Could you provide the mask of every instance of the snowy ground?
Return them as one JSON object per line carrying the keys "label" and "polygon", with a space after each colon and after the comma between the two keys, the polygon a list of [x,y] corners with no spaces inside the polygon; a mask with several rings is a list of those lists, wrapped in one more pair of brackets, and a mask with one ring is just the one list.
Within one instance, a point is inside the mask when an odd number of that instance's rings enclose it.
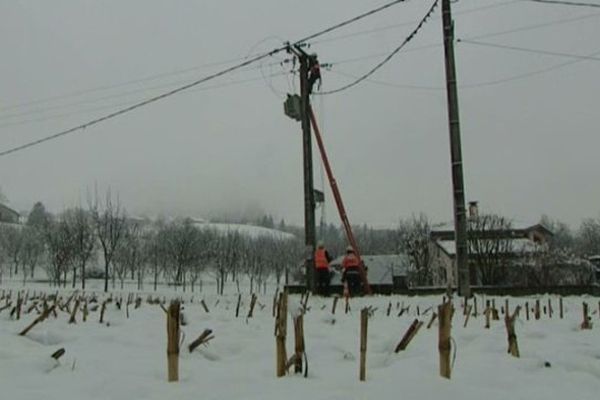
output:
{"label": "snowy ground", "polygon": [[[98,324],[98,312],[91,313],[87,323],[82,323],[80,314],[75,325],[67,323],[69,317],[64,311],[37,326],[24,338],[17,334],[35,318],[35,313],[23,315],[20,321],[10,320],[10,309],[0,312],[0,384],[3,399],[27,400],[84,399],[429,399],[439,398],[468,400],[523,399],[597,399],[600,392],[600,322],[597,311],[591,318],[597,325],[592,330],[580,331],[582,301],[587,301],[593,311],[598,309],[598,298],[565,297],[565,320],[558,319],[558,298],[552,297],[555,313],[552,319],[543,315],[540,321],[526,321],[524,311],[515,326],[522,358],[516,359],[507,354],[507,339],[503,321],[492,321],[491,330],[484,329],[484,317],[471,318],[467,328],[463,328],[463,317],[458,300],[452,334],[456,344],[456,359],[451,381],[438,376],[437,322],[428,330],[424,325],[406,351],[396,354],[392,351],[416,315],[417,305],[421,312],[441,301],[440,297],[374,297],[351,300],[351,313],[344,314],[343,302],[339,303],[335,316],[331,314],[332,299],[311,297],[304,324],[309,370],[307,379],[299,375],[275,378],[275,353],[274,320],[271,314],[273,292],[260,296],[254,318],[246,319],[250,297],[244,293],[240,318],[235,318],[236,294],[231,295],[195,294],[192,302],[190,293],[184,296],[184,311],[188,324],[182,328],[185,334],[180,361],[180,383],[167,383],[165,313],[157,306],[144,303],[138,310],[130,309],[130,318],[112,304],[107,307],[106,324]],[[359,382],[359,310],[367,304],[378,308],[368,323],[367,382]],[[216,337],[209,345],[189,354],[186,346],[206,328],[212,329]],[[67,351],[58,365],[49,355],[62,346]],[[288,322],[288,355],[293,352],[293,330],[290,318]],[[397,302],[411,305],[409,314],[398,317]],[[532,298],[510,298],[511,308],[528,300],[532,303]],[[290,295],[290,310],[297,308],[299,297]],[[204,298],[211,312],[207,314],[199,303]],[[394,304],[390,317],[385,316],[389,300]],[[427,325],[430,315],[420,317]],[[496,299],[497,308],[505,301]]]}

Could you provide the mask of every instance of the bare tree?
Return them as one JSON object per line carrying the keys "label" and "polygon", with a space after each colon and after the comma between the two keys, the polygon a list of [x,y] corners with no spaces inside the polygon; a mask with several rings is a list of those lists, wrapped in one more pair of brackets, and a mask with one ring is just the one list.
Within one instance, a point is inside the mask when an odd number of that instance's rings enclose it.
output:
{"label": "bare tree", "polygon": [[[122,238],[118,245],[113,258],[113,264],[116,276],[119,278],[121,290],[124,286],[124,281],[129,271],[135,271],[142,268],[145,260],[141,232],[140,228],[138,224],[130,221],[126,223]],[[138,281],[138,288],[140,284]]]}
{"label": "bare tree", "polygon": [[166,270],[168,261],[167,244],[167,238],[168,234],[165,225],[160,221],[158,222],[156,231],[151,233],[147,234],[145,242],[146,247],[145,252],[147,255],[147,261],[152,270],[153,280],[153,290],[156,291],[160,274]]}
{"label": "bare tree", "polygon": [[103,210],[98,203],[98,197],[97,192],[93,202],[90,206],[90,211],[94,224],[96,235],[100,243],[103,255],[104,265],[104,291],[108,292],[109,268],[112,262],[116,250],[123,236],[126,218],[124,212],[121,208],[118,200],[114,204],[110,191],[107,191],[105,202]]}
{"label": "bare tree", "polygon": [[50,280],[58,286],[61,282],[61,276],[63,285],[66,286],[66,277],[71,263],[74,262],[75,252],[74,242],[66,223],[61,220],[50,222],[45,230],[45,238],[48,260],[46,264],[46,269]]}
{"label": "bare tree", "polygon": [[23,263],[23,256],[24,236],[21,227],[11,226],[7,226],[4,230],[4,250],[11,265],[9,268],[9,276],[12,277],[14,272],[15,276],[19,273],[19,269]]}
{"label": "bare tree", "polygon": [[516,248],[513,244],[513,239],[510,235],[512,225],[510,221],[504,217],[493,214],[482,214],[468,220],[468,251],[471,264],[475,266],[481,284],[486,285],[496,285],[502,283],[506,283],[507,277],[507,268],[512,260],[521,256],[521,249]]}
{"label": "bare tree", "polygon": [[93,219],[91,214],[82,208],[78,207],[64,212],[63,217],[74,243],[74,249],[72,275],[72,288],[76,286],[77,273],[78,268],[81,276],[81,288],[85,291],[86,275],[86,267],[93,258],[95,254],[96,243],[96,238]]}
{"label": "bare tree", "polygon": [[585,256],[600,255],[600,219],[588,218],[583,221],[577,233],[577,245],[579,253]]}
{"label": "bare tree", "polygon": [[414,215],[409,219],[401,221],[397,230],[398,244],[398,251],[407,254],[410,260],[409,280],[412,285],[419,286],[425,286],[432,285],[434,280],[433,256],[430,245],[430,241],[431,225],[426,215],[422,213],[417,216]]}
{"label": "bare tree", "polygon": [[29,275],[33,279],[35,269],[44,252],[44,245],[42,233],[36,229],[28,227],[24,227],[20,233],[22,236],[22,244],[20,252],[21,256],[23,280],[23,285],[25,285]]}
{"label": "bare tree", "polygon": [[241,235],[236,231],[228,231],[227,233],[220,235],[220,236],[217,242],[215,260],[215,266],[217,277],[218,294],[222,295],[224,292],[224,287],[228,274],[237,268],[240,255],[240,249]]}

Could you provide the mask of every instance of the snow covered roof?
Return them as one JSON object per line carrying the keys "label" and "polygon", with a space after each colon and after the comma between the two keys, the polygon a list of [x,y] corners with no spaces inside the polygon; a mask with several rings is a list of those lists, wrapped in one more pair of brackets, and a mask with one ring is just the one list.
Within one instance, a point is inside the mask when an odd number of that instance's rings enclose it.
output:
{"label": "snow covered roof", "polygon": [[[363,261],[367,268],[367,277],[370,284],[393,284],[393,276],[406,276],[408,272],[408,268],[410,263],[408,256],[404,255],[361,255]],[[341,285],[341,273],[342,269],[341,264],[344,256],[341,256],[331,261],[330,266],[335,273],[331,281],[331,285]]]}
{"label": "snow covered roof", "polygon": [[[512,253],[530,253],[534,251],[538,250],[538,245],[529,239],[525,238],[516,238],[514,239],[505,239],[508,240],[509,251]],[[454,240],[437,240],[435,243],[447,253],[448,255],[453,256],[456,254],[456,245]]]}

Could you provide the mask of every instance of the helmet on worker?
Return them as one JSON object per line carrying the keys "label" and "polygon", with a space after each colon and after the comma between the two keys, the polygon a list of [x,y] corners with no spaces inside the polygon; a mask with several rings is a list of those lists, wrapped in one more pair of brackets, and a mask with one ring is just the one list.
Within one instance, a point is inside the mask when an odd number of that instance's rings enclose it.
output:
{"label": "helmet on worker", "polygon": [[354,253],[354,250],[352,246],[347,246],[346,251],[346,253]]}

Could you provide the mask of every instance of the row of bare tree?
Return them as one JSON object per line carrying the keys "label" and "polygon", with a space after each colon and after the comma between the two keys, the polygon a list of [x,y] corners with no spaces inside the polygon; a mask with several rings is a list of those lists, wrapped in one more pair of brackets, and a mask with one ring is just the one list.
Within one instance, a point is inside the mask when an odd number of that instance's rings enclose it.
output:
{"label": "row of bare tree", "polygon": [[273,277],[278,285],[288,278],[289,274],[302,258],[302,243],[291,235],[285,237],[244,235],[236,230],[222,231],[197,226],[189,219],[156,222],[128,218],[121,206],[108,194],[103,203],[96,201],[90,203],[87,209],[79,207],[66,210],[57,216],[49,215],[40,203],[35,205],[25,225],[0,225],[0,279],[6,271],[11,277],[22,276],[23,284],[34,277],[36,269],[44,269],[51,283],[66,286],[69,282],[73,288],[79,287],[85,290],[87,278],[100,278],[104,280],[104,290],[108,291],[111,282],[114,289],[119,284],[122,289],[127,280],[135,282],[139,290],[144,289],[144,283],[151,282],[155,291],[160,282],[193,291],[203,277],[210,276],[216,279],[218,291],[221,295],[228,280],[237,283],[238,291],[240,278],[247,278],[250,283],[250,291],[255,291],[266,283],[267,279]]}

